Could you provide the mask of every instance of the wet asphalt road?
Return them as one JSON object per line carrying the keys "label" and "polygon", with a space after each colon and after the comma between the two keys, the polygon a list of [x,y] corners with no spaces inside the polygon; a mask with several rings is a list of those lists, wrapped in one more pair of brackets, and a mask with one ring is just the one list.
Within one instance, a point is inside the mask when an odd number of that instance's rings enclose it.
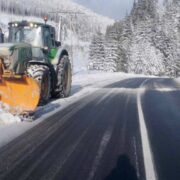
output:
{"label": "wet asphalt road", "polygon": [[[156,79],[136,78],[121,81],[99,89],[94,93],[80,100],[63,110],[55,114],[13,141],[0,149],[0,179],[12,180],[21,180],[25,179],[30,180],[118,180],[145,180],[147,176],[147,170],[148,164],[143,160],[146,155],[143,151],[143,145],[144,135],[140,127],[139,112],[137,102],[138,92],[142,93],[141,100],[143,114],[148,136],[154,169],[155,176],[154,179],[165,180],[180,180],[180,88],[170,79]],[[141,92],[142,87],[147,89]]]}

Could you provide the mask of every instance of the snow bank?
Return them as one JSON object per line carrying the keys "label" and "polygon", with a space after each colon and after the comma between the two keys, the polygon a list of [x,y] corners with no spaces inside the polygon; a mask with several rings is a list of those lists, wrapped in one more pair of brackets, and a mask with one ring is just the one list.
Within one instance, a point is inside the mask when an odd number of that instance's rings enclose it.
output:
{"label": "snow bank", "polygon": [[15,116],[9,113],[4,111],[1,109],[0,110],[0,124],[11,124],[21,122],[21,118],[19,116]]}
{"label": "snow bank", "polygon": [[9,111],[9,107],[8,106],[1,103],[0,104],[0,124],[9,124],[21,122],[21,118],[17,115],[12,115],[12,114],[7,111]]}
{"label": "snow bank", "polygon": [[174,80],[179,84],[180,84],[180,77],[179,77]]}

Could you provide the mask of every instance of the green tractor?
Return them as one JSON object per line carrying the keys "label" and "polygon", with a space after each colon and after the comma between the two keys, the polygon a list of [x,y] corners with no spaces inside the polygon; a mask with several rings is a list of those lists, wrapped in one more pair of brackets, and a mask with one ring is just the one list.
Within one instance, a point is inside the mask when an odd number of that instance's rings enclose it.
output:
{"label": "green tractor", "polygon": [[[50,98],[58,98],[62,97],[64,98],[69,96],[71,91],[72,74],[71,65],[68,52],[67,50],[61,47],[61,43],[56,40],[55,28],[45,23],[30,22],[26,21],[19,22],[9,22],[9,32],[8,43],[2,44],[0,46],[0,101],[2,101],[3,97],[7,96],[6,89],[11,89],[7,87],[8,88],[3,89],[10,81],[12,90],[14,86],[11,84],[19,85],[19,89],[22,89],[21,86],[28,83],[21,82],[18,78],[20,75],[22,80],[24,77],[28,77],[36,81],[39,87],[40,95],[39,94],[38,104],[44,104],[48,102]],[[27,86],[26,90],[26,94],[32,89]],[[25,105],[26,97],[21,97],[25,101],[21,103]],[[32,97],[33,96],[32,92],[30,92]],[[13,92],[9,93],[13,95]],[[17,67],[13,68],[10,67]]]}

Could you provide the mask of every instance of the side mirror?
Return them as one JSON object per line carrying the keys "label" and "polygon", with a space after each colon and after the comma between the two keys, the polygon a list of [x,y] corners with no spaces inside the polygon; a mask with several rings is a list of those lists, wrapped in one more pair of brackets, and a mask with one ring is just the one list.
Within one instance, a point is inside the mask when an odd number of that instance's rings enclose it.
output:
{"label": "side mirror", "polygon": [[61,46],[61,42],[59,41],[55,41],[55,43],[56,47],[60,47]]}
{"label": "side mirror", "polygon": [[49,48],[46,46],[42,48],[42,50],[44,54],[48,54],[49,52]]}

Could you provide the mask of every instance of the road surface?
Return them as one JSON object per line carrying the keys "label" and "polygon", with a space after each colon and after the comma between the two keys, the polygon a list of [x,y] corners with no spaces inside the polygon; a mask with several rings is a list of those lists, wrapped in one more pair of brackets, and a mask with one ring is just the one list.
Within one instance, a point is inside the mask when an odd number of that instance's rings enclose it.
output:
{"label": "road surface", "polygon": [[97,91],[77,101],[63,110],[53,115],[0,149],[0,179],[12,180],[21,180],[25,179],[30,180],[93,180],[143,180],[147,179],[172,180],[180,180],[180,93],[179,88],[172,79],[133,78],[120,81],[105,87],[98,87]]}

